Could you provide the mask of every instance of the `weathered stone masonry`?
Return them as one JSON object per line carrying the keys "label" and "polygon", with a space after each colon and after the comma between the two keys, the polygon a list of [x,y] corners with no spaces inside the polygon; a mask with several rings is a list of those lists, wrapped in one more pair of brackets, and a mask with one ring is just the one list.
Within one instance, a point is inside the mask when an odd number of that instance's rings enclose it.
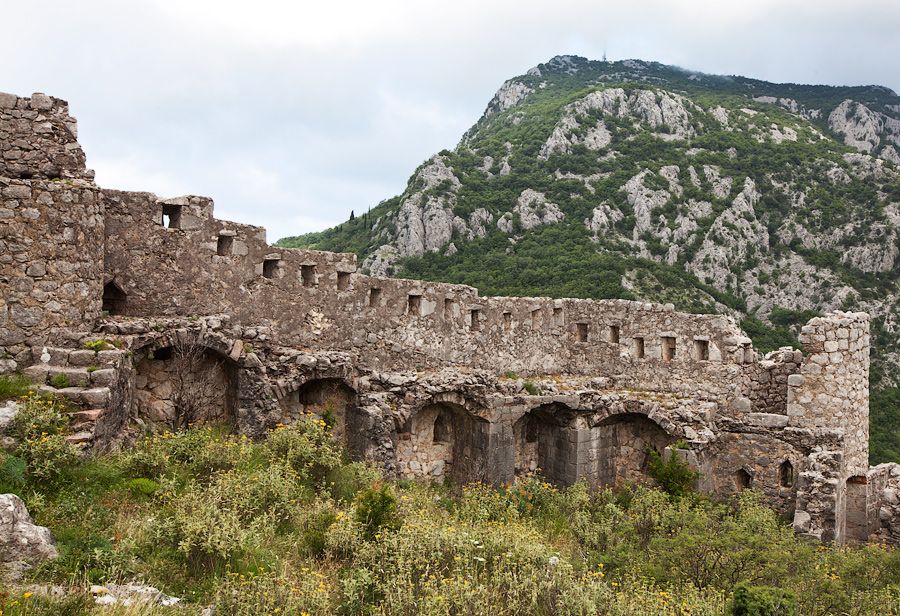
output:
{"label": "weathered stone masonry", "polygon": [[93,182],[64,101],[37,94],[28,99],[0,94],[0,237],[3,295],[0,314],[1,369],[23,371],[48,390],[68,397],[83,408],[74,415],[74,441],[99,449],[122,445],[144,430],[198,423],[224,423],[252,436],[309,412],[335,419],[335,433],[356,457],[378,462],[391,476],[506,482],[534,470],[560,485],[582,479],[601,486],[645,480],[648,451],[673,449],[701,471],[700,489],[724,496],[752,486],[803,533],[826,540],[865,539],[900,540],[900,467],[888,464],[868,470],[868,316],[840,312],[811,320],[802,333],[803,352],[784,348],[760,359],[746,336],[728,316],[679,314],[670,306],[615,300],[482,297],[470,286],[371,277],[357,271],[356,256],[268,246],[264,229],[214,219],[212,200],[202,197],[157,198],[154,194],[100,189]]}

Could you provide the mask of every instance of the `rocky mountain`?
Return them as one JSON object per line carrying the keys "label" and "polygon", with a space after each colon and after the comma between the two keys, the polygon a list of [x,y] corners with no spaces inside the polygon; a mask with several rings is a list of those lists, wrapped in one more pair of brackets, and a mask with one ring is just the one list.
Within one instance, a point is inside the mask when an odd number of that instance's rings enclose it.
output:
{"label": "rocky mountain", "polygon": [[404,193],[331,230],[282,240],[282,245],[357,252],[368,272],[473,284],[487,294],[636,298],[674,303],[679,309],[732,313],[763,350],[791,343],[798,327],[815,314],[834,309],[868,310],[874,317],[873,416],[880,425],[873,437],[873,459],[900,458],[900,345],[900,310],[898,280],[900,265],[900,96],[883,86],[839,87],[771,83],[742,77],[708,75],[638,60],[604,62],[560,55],[502,84],[483,114],[455,148],[433,155],[414,172]]}

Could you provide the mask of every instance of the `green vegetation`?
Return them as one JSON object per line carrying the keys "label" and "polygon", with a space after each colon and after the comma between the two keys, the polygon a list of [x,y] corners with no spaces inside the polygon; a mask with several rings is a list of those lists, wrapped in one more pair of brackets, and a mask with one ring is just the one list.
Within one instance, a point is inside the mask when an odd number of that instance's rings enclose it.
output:
{"label": "green vegetation", "polygon": [[9,375],[0,375],[0,401],[12,399],[27,395],[33,388],[31,381],[23,375],[19,374],[11,374]]}
{"label": "green vegetation", "polygon": [[[61,583],[71,590],[65,598],[48,598],[14,586],[0,592],[0,611],[5,616],[80,614],[195,614],[212,602],[222,614],[259,615],[466,614],[500,616],[518,614],[716,615],[721,614],[900,614],[900,552],[878,546],[834,548],[802,540],[749,490],[731,501],[717,502],[688,489],[695,478],[677,458],[655,459],[653,472],[667,490],[632,485],[619,490],[590,490],[583,482],[561,491],[531,476],[507,487],[435,485],[385,481],[366,465],[346,462],[323,420],[310,416],[288,427],[280,426],[259,443],[206,427],[146,437],[126,452],[85,459],[77,456],[35,457],[23,450],[0,457],[1,488],[21,495],[38,523],[48,526],[57,538],[61,556],[30,571],[29,581]],[[85,589],[88,584],[141,579],[185,600],[175,607],[95,608]],[[62,436],[64,407],[56,401],[30,396],[14,431],[20,438]]]}

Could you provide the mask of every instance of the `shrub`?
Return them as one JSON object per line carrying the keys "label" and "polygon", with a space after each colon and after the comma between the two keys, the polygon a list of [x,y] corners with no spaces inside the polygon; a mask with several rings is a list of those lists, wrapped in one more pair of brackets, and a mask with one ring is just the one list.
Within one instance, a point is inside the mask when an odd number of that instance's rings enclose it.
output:
{"label": "shrub", "polygon": [[288,426],[281,425],[269,433],[264,446],[264,451],[271,461],[284,463],[291,467],[301,480],[311,480],[318,482],[324,479],[328,472],[340,465],[341,461],[340,451],[334,442],[325,421],[308,415]]}
{"label": "shrub", "polygon": [[55,398],[29,394],[19,400],[18,411],[11,424],[10,433],[18,439],[34,439],[44,435],[52,435],[61,434],[68,425],[68,419],[64,414],[66,407],[63,402]]}
{"label": "shrub", "polygon": [[64,436],[60,434],[49,435],[45,433],[39,436],[27,438],[21,442],[16,451],[16,455],[25,461],[27,477],[32,480],[52,482],[78,462],[79,458],[79,449],[66,441]]}
{"label": "shrub", "polygon": [[159,491],[161,487],[159,483],[151,479],[145,478],[135,478],[123,482],[122,487],[130,492],[135,496],[142,496],[148,498],[152,497]]}
{"label": "shrub", "polygon": [[689,465],[678,457],[673,448],[667,460],[658,452],[654,450],[649,450],[649,457],[648,474],[659,483],[660,487],[667,493],[673,496],[679,497],[683,496],[692,490],[699,476],[697,472],[691,469]]}
{"label": "shrub", "polygon": [[207,487],[197,483],[190,483],[183,493],[170,496],[171,501],[157,528],[157,537],[169,543],[185,556],[190,562],[211,567],[229,561],[260,544],[263,539],[283,527],[295,513],[295,502],[298,494],[297,475],[291,468],[283,464],[272,463],[264,468],[247,472],[232,470],[216,474]]}
{"label": "shrub", "polygon": [[382,531],[396,530],[400,525],[400,520],[397,514],[397,500],[392,489],[386,484],[367,489],[359,494],[356,501],[355,520],[363,529],[363,534],[366,539],[372,540]]}
{"label": "shrub", "polygon": [[15,456],[0,453],[0,493],[18,492],[24,486],[26,479],[26,463],[22,458]]}
{"label": "shrub", "polygon": [[526,381],[522,384],[524,388],[529,395],[539,395],[540,391],[539,387],[531,381]]}
{"label": "shrub", "polygon": [[105,350],[110,350],[115,348],[113,344],[108,341],[104,339],[96,339],[94,340],[88,340],[83,342],[83,348],[97,352]]}
{"label": "shrub", "polygon": [[71,384],[69,377],[65,373],[56,374],[56,375],[50,379],[50,385],[55,388],[60,389],[69,387]]}
{"label": "shrub", "polygon": [[32,393],[33,386],[30,380],[23,375],[19,374],[0,375],[0,400],[5,400],[22,397]]}
{"label": "shrub", "polygon": [[794,616],[798,613],[796,598],[791,592],[778,588],[762,586],[751,586],[743,582],[735,586],[729,613],[735,616]]}
{"label": "shrub", "polygon": [[334,468],[328,475],[327,479],[332,497],[341,502],[348,503],[353,501],[359,492],[371,486],[382,479],[382,473],[374,466],[360,462],[355,462]]}

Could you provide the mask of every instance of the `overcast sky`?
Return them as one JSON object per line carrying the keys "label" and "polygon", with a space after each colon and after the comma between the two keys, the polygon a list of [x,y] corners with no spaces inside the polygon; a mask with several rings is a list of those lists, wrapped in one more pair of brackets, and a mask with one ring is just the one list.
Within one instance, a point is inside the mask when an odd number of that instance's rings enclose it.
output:
{"label": "overcast sky", "polygon": [[514,1],[466,0],[279,2],[272,0],[44,0],[36,3],[0,0],[0,90],[26,96],[37,90],[66,99],[79,122],[80,138],[99,183],[105,187],[152,191],[161,196],[200,194],[215,198],[217,217],[267,226],[269,240],[331,226],[402,191],[412,170],[432,153],[454,146],[504,80],[558,54],[653,60],[711,73],[737,74],[774,81],[838,84],[881,84],[900,91],[900,0],[742,0]]}

